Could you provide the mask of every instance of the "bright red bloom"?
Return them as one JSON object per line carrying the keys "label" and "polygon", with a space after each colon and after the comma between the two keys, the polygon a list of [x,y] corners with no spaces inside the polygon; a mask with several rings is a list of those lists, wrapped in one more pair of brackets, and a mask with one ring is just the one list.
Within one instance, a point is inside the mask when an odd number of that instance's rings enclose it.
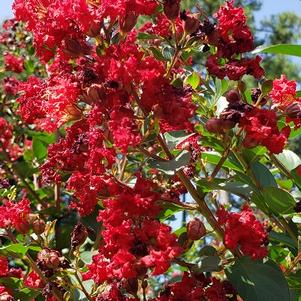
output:
{"label": "bright red bloom", "polygon": [[27,287],[35,289],[44,287],[43,286],[43,282],[39,275],[36,272],[32,271],[26,276],[26,278],[24,280],[24,285]]}
{"label": "bright red bloom", "polygon": [[4,54],[4,62],[5,68],[7,71],[11,71],[16,73],[20,73],[24,70],[23,67],[24,59],[11,54]]}
{"label": "bright red bloom", "polygon": [[14,227],[18,232],[22,233],[26,233],[29,229],[29,224],[27,220],[28,215],[30,212],[30,202],[27,198],[17,202],[6,201],[0,208],[0,228]]}
{"label": "bright red bloom", "polygon": [[3,79],[3,88],[6,94],[11,95],[16,95],[18,93],[19,81],[14,77],[7,77]]}
{"label": "bright red bloom", "polygon": [[190,275],[186,272],[184,272],[181,282],[175,282],[174,284],[168,285],[165,291],[161,292],[159,297],[154,300],[159,301],[197,301],[201,300],[216,301],[224,301],[237,300],[237,294],[235,290],[230,283],[226,281],[222,282],[215,278],[206,278],[202,273],[196,276]]}
{"label": "bright red bloom", "polygon": [[8,262],[7,258],[3,256],[0,256],[0,277],[5,277],[7,276],[9,271]]}
{"label": "bright red bloom", "polygon": [[233,251],[237,248],[240,248],[243,253],[255,259],[261,259],[267,255],[267,248],[265,245],[267,241],[268,237],[266,232],[263,226],[255,217],[253,213],[251,208],[246,205],[244,205],[241,212],[237,213],[233,213],[227,212],[222,206],[218,211],[218,219],[220,223],[224,225],[225,230],[224,243],[227,248]]}
{"label": "bright red bloom", "polygon": [[191,98],[191,91],[171,86],[166,79],[160,78],[144,82],[142,97],[141,95],[141,102],[143,107],[147,112],[152,111],[154,112],[155,116],[159,118],[162,131],[183,130],[192,129],[192,124],[190,121],[194,114],[195,107]]}
{"label": "bright red bloom", "polygon": [[120,148],[122,152],[126,152],[129,146],[135,147],[141,143],[141,137],[138,128],[137,124],[135,122],[135,118],[134,114],[132,110],[121,107],[112,111],[110,115],[109,128],[112,133],[116,146]]}
{"label": "bright red bloom", "polygon": [[81,116],[81,112],[76,105],[77,99],[79,95],[79,88],[77,87],[77,83],[72,82],[68,79],[59,77],[51,77],[48,81],[44,81],[35,77],[30,77],[27,83],[20,83],[19,90],[22,94],[18,99],[20,106],[19,112],[26,123],[35,124],[42,129],[51,132],[55,130],[64,123],[71,120],[76,120]]}
{"label": "bright red bloom", "polygon": [[224,59],[219,57],[216,55],[212,55],[208,57],[206,65],[208,69],[209,73],[221,79],[227,77],[231,80],[237,80],[241,79],[243,75],[249,74],[255,77],[255,78],[260,79],[264,74],[264,70],[260,65],[261,57],[257,56],[251,59],[247,58],[239,59],[241,60],[232,59],[226,62],[220,63],[220,59],[222,62]]}
{"label": "bright red bloom", "polygon": [[[11,124],[10,126],[9,124],[4,118],[0,117],[0,140],[3,147],[7,149],[9,146],[10,145],[12,136],[13,136]],[[1,146],[0,148],[1,150]]]}
{"label": "bright red bloom", "polygon": [[98,221],[103,223],[104,229],[102,233],[104,244],[100,249],[98,254],[93,258],[93,262],[89,267],[89,271],[84,278],[93,278],[97,283],[101,283],[106,280],[111,282],[115,279],[129,279],[141,276],[147,272],[148,268],[152,268],[154,276],[164,273],[169,267],[171,261],[181,253],[181,249],[177,243],[176,236],[172,234],[169,226],[162,224],[155,218],[160,211],[160,207],[158,203],[160,194],[154,191],[154,184],[138,176],[134,189],[126,186],[120,186],[120,192],[114,198],[103,201],[105,209],[99,212]]}
{"label": "bright red bloom", "polygon": [[280,79],[275,79],[273,82],[273,88],[269,95],[272,99],[274,103],[276,103],[279,108],[284,109],[288,106],[297,101],[301,101],[296,97],[296,91],[297,85],[295,81],[288,81],[285,75],[281,75]]}
{"label": "bright red bloom", "polygon": [[220,40],[218,42],[218,53],[220,57],[225,57],[230,58],[233,54],[237,54],[246,52],[250,51],[254,48],[253,41],[253,37],[251,32],[247,24],[247,20],[244,11],[243,7],[234,7],[234,0],[229,0],[221,7],[215,15],[218,21],[217,28],[219,35]]}
{"label": "bright red bloom", "polygon": [[287,140],[290,133],[290,128],[286,127],[279,131],[277,124],[277,117],[274,111],[255,108],[253,110],[246,112],[239,122],[240,127],[242,127],[246,132],[246,136],[243,143],[245,147],[251,148],[260,145],[266,146],[270,152],[276,154],[281,153],[285,145]]}

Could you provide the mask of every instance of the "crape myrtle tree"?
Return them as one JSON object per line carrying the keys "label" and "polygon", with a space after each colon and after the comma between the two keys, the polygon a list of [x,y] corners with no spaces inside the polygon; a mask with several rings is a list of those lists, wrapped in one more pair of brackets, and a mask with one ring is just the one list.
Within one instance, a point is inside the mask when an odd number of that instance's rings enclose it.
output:
{"label": "crape myrtle tree", "polygon": [[[129,0],[107,1],[89,0],[14,0],[15,19],[5,22],[0,37],[1,49],[0,158],[0,191],[1,195],[0,218],[1,237],[0,258],[0,301],[8,300],[179,301],[273,300],[278,301],[301,300],[300,245],[299,240],[301,217],[301,158],[286,147],[289,141],[301,134],[301,102],[294,79],[282,74],[274,78],[266,78],[261,57],[252,53],[255,46],[244,8],[233,1],[222,2],[218,7],[210,7],[212,0],[183,11],[179,0]],[[175,215],[183,211],[188,217],[187,222],[170,224]],[[291,46],[290,52],[300,53],[299,46]]]}

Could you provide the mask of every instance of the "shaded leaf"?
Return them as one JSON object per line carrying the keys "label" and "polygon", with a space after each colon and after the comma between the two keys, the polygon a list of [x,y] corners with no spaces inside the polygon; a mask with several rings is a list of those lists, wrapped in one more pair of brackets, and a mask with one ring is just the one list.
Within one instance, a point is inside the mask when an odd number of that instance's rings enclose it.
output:
{"label": "shaded leaf", "polygon": [[276,214],[286,214],[293,213],[296,203],[292,195],[287,192],[286,191],[276,187],[264,187],[263,190],[263,195],[265,199],[266,204],[268,204],[269,208]]}
{"label": "shaded leaf", "polygon": [[275,263],[271,261],[264,263],[258,261],[254,261],[247,257],[243,257],[238,259],[234,265],[227,268],[226,273],[228,278],[232,284],[237,290],[239,294],[243,299],[245,301],[290,301],[290,294],[287,282],[280,269]]}
{"label": "shaded leaf", "polygon": [[171,160],[167,161],[154,160],[150,160],[149,163],[150,167],[160,170],[165,173],[169,175],[174,175],[176,171],[177,171],[189,164],[191,157],[191,153],[185,150],[178,155],[178,156]]}

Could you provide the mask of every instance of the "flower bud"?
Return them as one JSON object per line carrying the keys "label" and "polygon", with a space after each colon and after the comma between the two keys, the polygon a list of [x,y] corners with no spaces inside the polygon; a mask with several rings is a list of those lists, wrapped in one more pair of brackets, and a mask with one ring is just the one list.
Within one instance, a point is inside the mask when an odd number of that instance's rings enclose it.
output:
{"label": "flower bud", "polygon": [[86,42],[82,41],[81,42],[75,39],[71,39],[71,38],[63,41],[63,52],[68,55],[72,58],[77,58],[81,56],[90,54],[91,52],[91,48]]}
{"label": "flower bud", "polygon": [[86,34],[90,37],[95,37],[99,35],[100,31],[100,24],[98,24],[94,22],[90,25],[90,27],[87,33]]}
{"label": "flower bud", "polygon": [[135,26],[137,22],[138,17],[133,11],[129,10],[128,12],[127,10],[125,17],[121,19],[120,20],[120,29],[124,32],[126,33],[131,31]]}
{"label": "flower bud", "polygon": [[236,103],[240,101],[241,99],[240,95],[238,90],[231,89],[233,90],[229,90],[226,95],[226,100],[230,103]]}
{"label": "flower bud", "polygon": [[200,25],[200,21],[195,17],[193,16],[189,16],[189,14],[186,18],[184,22],[184,28],[186,33],[191,34],[197,31]]}
{"label": "flower bud", "polygon": [[88,232],[86,227],[83,224],[79,223],[74,228],[71,235],[71,245],[72,249],[75,249],[83,244],[88,236]]}
{"label": "flower bud", "polygon": [[164,13],[169,20],[174,20],[178,17],[180,9],[180,1],[178,0],[164,0],[164,1],[163,7]]}
{"label": "flower bud", "polygon": [[73,121],[81,119],[82,115],[82,111],[75,105],[67,105],[64,110],[65,115],[62,119],[64,122]]}
{"label": "flower bud", "polygon": [[98,102],[105,97],[105,90],[103,86],[98,84],[92,84],[87,90],[86,95],[87,93],[86,97],[89,102],[90,103],[94,103]]}
{"label": "flower bud", "polygon": [[138,280],[135,278],[131,278],[133,279],[128,279],[125,281],[124,288],[126,289],[127,293],[128,293],[135,296],[137,295],[138,287]]}
{"label": "flower bud", "polygon": [[35,220],[32,224],[32,228],[34,233],[38,235],[42,234],[45,230],[46,225],[45,221],[39,218],[40,219]]}
{"label": "flower bud", "polygon": [[293,103],[286,107],[284,112],[288,117],[293,118],[301,118],[301,104],[296,102]]}
{"label": "flower bud", "polygon": [[58,268],[59,267],[61,262],[60,259],[60,255],[58,251],[53,250],[46,248],[41,251],[38,254],[37,258],[41,265],[45,267],[45,268],[54,269]]}
{"label": "flower bud", "polygon": [[[252,101],[255,103],[257,102],[262,93],[261,89],[257,88],[253,88],[255,89],[252,89],[251,96]],[[267,98],[266,97],[262,97],[261,102],[260,100],[260,105],[262,105],[266,104],[267,100]]]}
{"label": "flower bud", "polygon": [[210,132],[218,134],[224,134],[235,126],[235,124],[233,121],[229,120],[225,120],[217,118],[212,118],[208,120],[206,124],[206,129]]}
{"label": "flower bud", "polygon": [[205,235],[206,235],[206,229],[203,223],[197,218],[195,218],[189,222],[187,226],[187,234],[189,239],[195,241],[195,240],[199,240],[201,238]]}

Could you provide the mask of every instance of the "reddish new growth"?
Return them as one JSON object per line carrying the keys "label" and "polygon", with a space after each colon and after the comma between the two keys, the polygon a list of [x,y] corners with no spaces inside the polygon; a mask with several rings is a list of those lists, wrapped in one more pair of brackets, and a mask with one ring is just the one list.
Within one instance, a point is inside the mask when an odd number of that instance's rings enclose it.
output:
{"label": "reddish new growth", "polygon": [[256,218],[253,213],[251,208],[247,205],[244,205],[241,212],[237,213],[231,213],[227,211],[222,207],[218,210],[218,218],[220,223],[224,225],[225,232],[224,241],[226,247],[234,252],[238,247],[242,251],[244,255],[248,255],[254,259],[261,259],[267,255],[267,249],[266,244],[268,240],[268,237],[263,225]]}

